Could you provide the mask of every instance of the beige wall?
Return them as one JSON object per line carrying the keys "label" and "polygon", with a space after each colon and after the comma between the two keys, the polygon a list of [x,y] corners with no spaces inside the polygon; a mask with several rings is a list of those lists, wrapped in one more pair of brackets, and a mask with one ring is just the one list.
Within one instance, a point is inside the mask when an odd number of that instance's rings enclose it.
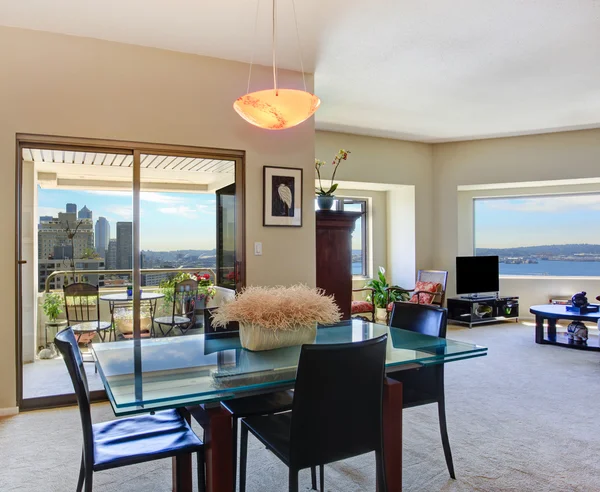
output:
{"label": "beige wall", "polygon": [[[469,243],[468,228],[460,227],[459,215],[464,216],[459,210],[459,197],[458,186],[498,183],[528,182],[583,178],[600,177],[600,129],[529,136],[433,145],[435,210],[433,226],[436,236],[434,256],[436,264],[450,271],[449,282],[449,295],[453,294],[455,285],[454,270],[455,256],[462,250],[462,254],[469,254],[465,249]],[[522,314],[528,314],[528,305],[547,302],[548,296],[569,293],[588,288],[590,293],[600,290],[600,281],[594,280],[550,279],[524,279],[513,278],[501,280],[501,293],[509,295],[518,295],[522,297]]]}
{"label": "beige wall", "polygon": [[[270,132],[253,127],[241,119],[232,108],[233,101],[245,92],[248,72],[246,64],[90,39],[0,27],[0,105],[2,112],[0,123],[0,160],[3,171],[0,192],[3,202],[0,212],[4,233],[0,239],[0,270],[5,273],[0,304],[2,316],[0,355],[0,408],[13,407],[15,403],[15,301],[14,282],[15,254],[15,134],[19,132],[203,146],[245,150],[247,154],[247,211],[246,215],[247,275],[249,284],[288,284],[294,282],[315,283],[314,215],[313,210],[314,123],[312,119],[296,128],[281,132]],[[266,228],[262,226],[262,165],[304,168],[304,212],[302,228]],[[256,67],[253,71],[253,87],[270,87],[270,70]],[[301,77],[297,73],[281,71],[281,85],[301,87]],[[263,241],[263,257],[252,256],[254,241]],[[312,76],[306,80],[312,87]]]}
{"label": "beige wall", "polygon": [[[428,144],[332,132],[316,131],[315,152],[316,157],[329,162],[341,147],[352,152],[348,160],[342,163],[336,178],[343,181],[370,183],[389,185],[409,185],[414,186],[415,205],[414,216],[416,239],[414,243],[416,251],[415,263],[417,268],[435,268],[433,252],[433,224],[434,203],[432,190],[433,180],[432,146]],[[403,248],[395,248],[388,240],[387,264],[405,262],[406,252]],[[388,222],[394,220],[388,207]],[[402,278],[393,280],[400,283]]]}

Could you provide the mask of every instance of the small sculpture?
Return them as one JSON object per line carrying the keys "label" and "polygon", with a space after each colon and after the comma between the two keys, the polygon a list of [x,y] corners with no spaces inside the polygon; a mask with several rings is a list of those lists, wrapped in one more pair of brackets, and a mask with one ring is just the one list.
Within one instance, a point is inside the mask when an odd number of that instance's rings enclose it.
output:
{"label": "small sculpture", "polygon": [[56,348],[54,343],[50,342],[46,348],[43,348],[39,351],[38,356],[39,359],[52,359],[57,357],[58,355]]}
{"label": "small sculpture", "polygon": [[570,323],[567,329],[567,333],[569,340],[580,342],[584,342],[588,340],[588,330],[586,326],[582,322],[578,321],[574,321]]}
{"label": "small sculpture", "polygon": [[587,306],[589,304],[586,296],[586,292],[584,290],[583,292],[577,293],[572,296],[571,302],[574,307],[579,307],[579,308]]}

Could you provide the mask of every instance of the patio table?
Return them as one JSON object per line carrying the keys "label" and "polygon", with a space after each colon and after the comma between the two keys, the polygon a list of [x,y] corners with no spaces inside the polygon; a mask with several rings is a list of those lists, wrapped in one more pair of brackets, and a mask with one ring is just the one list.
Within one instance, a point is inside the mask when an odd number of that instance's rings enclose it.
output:
{"label": "patio table", "polygon": [[[99,297],[100,300],[108,302],[111,316],[111,324],[114,335],[114,339],[116,340],[116,330],[114,316],[114,312],[116,305],[125,305],[133,302],[133,296],[128,296],[126,292],[121,293],[105,294]],[[152,334],[154,329],[154,317],[156,310],[156,306],[159,299],[164,297],[164,294],[160,293],[141,291],[140,303],[146,302],[149,306],[151,322],[151,329],[150,333]]]}
{"label": "patio table", "polygon": [[[252,352],[241,348],[238,335],[234,333],[227,335],[196,335],[159,339],[143,339],[93,344],[92,350],[111,405],[116,416],[122,416],[174,408],[193,414],[205,430],[207,491],[232,491],[232,423],[230,414],[218,403],[223,400],[293,388],[301,346],[296,346],[261,352]],[[322,344],[357,342],[388,334],[386,361],[386,371],[413,370],[426,365],[437,364],[483,356],[487,355],[487,348],[472,344],[445,339],[354,319],[318,328],[315,343]],[[400,491],[402,482],[402,383],[386,378],[384,389],[384,439],[387,481],[389,491]],[[191,491],[191,457],[174,459],[173,491]]]}

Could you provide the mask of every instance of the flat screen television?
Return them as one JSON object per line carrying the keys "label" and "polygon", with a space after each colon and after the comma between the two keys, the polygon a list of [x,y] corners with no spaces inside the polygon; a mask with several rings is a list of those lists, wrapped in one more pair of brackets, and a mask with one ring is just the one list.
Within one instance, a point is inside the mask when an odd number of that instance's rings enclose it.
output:
{"label": "flat screen television", "polygon": [[457,294],[471,294],[497,292],[499,291],[499,256],[469,256],[467,257],[456,257],[456,286]]}

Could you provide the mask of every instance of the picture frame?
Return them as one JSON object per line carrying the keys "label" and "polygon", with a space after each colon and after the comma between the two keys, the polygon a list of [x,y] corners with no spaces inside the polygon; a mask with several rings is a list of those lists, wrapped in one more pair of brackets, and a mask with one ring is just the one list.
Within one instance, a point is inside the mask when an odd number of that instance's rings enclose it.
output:
{"label": "picture frame", "polygon": [[280,227],[301,227],[303,206],[302,201],[302,186],[303,170],[300,168],[295,168],[268,166],[263,166],[263,226]]}

